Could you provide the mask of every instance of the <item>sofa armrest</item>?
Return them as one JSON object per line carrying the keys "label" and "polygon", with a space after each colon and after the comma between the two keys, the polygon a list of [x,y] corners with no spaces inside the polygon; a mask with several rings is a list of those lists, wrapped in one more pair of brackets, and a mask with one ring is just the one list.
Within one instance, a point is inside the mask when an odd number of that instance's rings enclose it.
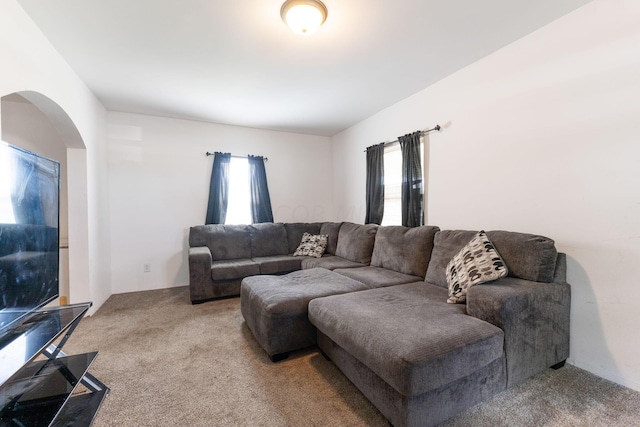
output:
{"label": "sofa armrest", "polygon": [[190,290],[190,297],[192,303],[200,301],[209,297],[210,294],[209,289],[211,286],[211,278],[212,256],[208,247],[203,246],[201,247],[190,247],[188,252],[189,272],[190,280],[189,284]]}
{"label": "sofa armrest", "polygon": [[568,283],[540,283],[509,277],[487,284],[476,285],[470,288],[467,295],[467,313],[501,328],[504,332],[504,347],[507,363],[507,379],[509,387],[517,384],[529,377],[547,368],[566,360],[569,354],[569,332],[571,291]]}

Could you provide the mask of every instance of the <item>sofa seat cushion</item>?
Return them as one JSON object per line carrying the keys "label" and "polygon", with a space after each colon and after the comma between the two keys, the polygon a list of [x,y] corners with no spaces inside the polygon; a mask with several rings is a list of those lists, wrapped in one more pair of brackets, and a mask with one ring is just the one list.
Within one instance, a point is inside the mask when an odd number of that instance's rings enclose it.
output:
{"label": "sofa seat cushion", "polygon": [[237,279],[260,274],[260,269],[259,265],[250,259],[240,259],[236,260],[231,260],[213,261],[211,268],[211,278],[215,281],[220,281]]}
{"label": "sofa seat cushion", "polygon": [[307,308],[310,300],[319,297],[363,290],[368,289],[364,284],[326,269],[313,269],[296,271],[283,276],[274,276],[270,275],[249,277],[244,279],[241,286],[241,311],[249,328],[259,343],[270,356],[306,347],[316,343],[316,328],[308,321]]}
{"label": "sofa seat cushion", "polygon": [[252,258],[252,261],[259,265],[260,274],[280,274],[300,270],[302,261],[305,257],[295,257],[291,255],[276,255],[272,256]]}
{"label": "sofa seat cushion", "polygon": [[399,273],[399,272],[383,268],[370,266],[363,267],[342,269],[334,269],[335,272],[359,281],[365,284],[370,288],[374,288],[411,283],[423,280],[423,277]]}
{"label": "sofa seat cushion", "polygon": [[302,264],[302,269],[322,268],[330,270],[361,267],[365,266],[364,264],[348,260],[338,256],[332,255],[326,255],[320,258],[313,258],[303,259]]}
{"label": "sofa seat cushion", "polygon": [[361,362],[401,394],[405,396],[416,396],[465,377],[503,357],[503,333],[501,329],[491,324],[465,314],[463,306],[446,304],[448,290],[419,282],[410,284],[381,288],[348,294],[315,299],[309,303],[309,319],[317,329]]}

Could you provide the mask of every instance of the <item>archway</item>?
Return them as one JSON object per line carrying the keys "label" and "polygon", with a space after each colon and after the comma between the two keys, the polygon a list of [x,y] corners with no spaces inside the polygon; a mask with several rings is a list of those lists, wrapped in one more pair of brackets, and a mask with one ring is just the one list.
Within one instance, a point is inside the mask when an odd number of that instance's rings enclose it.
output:
{"label": "archway", "polygon": [[72,303],[90,301],[88,242],[88,219],[86,147],[78,130],[72,120],[60,106],[48,97],[34,91],[23,91],[6,95],[0,98],[1,140],[57,160],[61,165],[60,214],[60,241],[61,245],[60,294]]}

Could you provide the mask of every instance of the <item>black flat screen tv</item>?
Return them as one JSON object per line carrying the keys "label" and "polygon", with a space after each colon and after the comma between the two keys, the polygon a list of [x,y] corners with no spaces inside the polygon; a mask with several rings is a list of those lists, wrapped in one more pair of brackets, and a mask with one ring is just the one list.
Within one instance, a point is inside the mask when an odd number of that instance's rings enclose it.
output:
{"label": "black flat screen tv", "polygon": [[0,141],[0,337],[19,324],[40,308],[57,298],[59,290],[58,278],[59,270],[59,188],[60,166],[58,162]]}

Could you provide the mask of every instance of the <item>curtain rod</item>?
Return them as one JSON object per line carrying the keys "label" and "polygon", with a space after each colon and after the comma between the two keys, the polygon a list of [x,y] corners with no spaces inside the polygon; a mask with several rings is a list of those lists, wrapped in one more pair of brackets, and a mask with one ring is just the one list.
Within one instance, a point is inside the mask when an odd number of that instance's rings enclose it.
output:
{"label": "curtain rod", "polygon": [[[235,155],[231,155],[232,158],[248,158],[248,156]],[[216,154],[211,152],[206,152],[206,156],[212,156]],[[268,159],[267,157],[263,157],[264,161],[268,161]],[[255,156],[258,157],[260,156]]]}
{"label": "curtain rod", "polygon": [[[418,131],[423,135],[427,134],[433,131],[439,131],[441,130],[441,126],[440,125],[436,125],[436,126],[430,129],[429,129]],[[397,139],[389,142],[385,142],[384,145],[385,147],[399,142],[399,140]],[[363,151],[366,152],[366,150]]]}

